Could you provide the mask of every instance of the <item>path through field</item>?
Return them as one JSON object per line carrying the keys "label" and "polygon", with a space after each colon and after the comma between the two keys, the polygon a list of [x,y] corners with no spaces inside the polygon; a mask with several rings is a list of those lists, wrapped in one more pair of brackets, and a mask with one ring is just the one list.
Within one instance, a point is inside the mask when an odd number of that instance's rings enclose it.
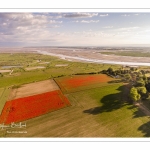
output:
{"label": "path through field", "polygon": [[142,112],[148,116],[150,116],[150,110],[145,106],[141,103],[136,103],[135,106],[139,106],[138,107]]}

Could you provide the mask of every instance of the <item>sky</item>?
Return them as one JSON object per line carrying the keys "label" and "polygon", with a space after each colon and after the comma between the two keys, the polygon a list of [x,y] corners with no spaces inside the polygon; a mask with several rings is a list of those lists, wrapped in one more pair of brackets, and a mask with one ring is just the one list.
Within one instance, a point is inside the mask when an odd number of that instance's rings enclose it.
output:
{"label": "sky", "polygon": [[17,47],[40,46],[123,46],[134,45],[132,46],[141,45],[150,45],[150,13],[117,13],[87,12],[73,12],[65,13],[55,12],[51,13],[47,12],[43,13],[18,13],[6,13],[0,12],[0,47]]}

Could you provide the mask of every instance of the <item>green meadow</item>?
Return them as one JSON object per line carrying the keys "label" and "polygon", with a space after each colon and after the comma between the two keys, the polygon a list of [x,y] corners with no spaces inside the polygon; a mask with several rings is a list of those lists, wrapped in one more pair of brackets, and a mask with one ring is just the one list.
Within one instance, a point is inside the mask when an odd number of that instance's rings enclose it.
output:
{"label": "green meadow", "polygon": [[[78,90],[64,92],[65,96],[70,100],[71,106],[31,119],[24,121],[26,124],[26,128],[20,129],[15,129],[15,131],[26,131],[26,133],[19,134],[15,133],[7,133],[6,130],[0,130],[0,136],[3,137],[91,137],[97,137],[101,138],[106,137],[150,137],[150,123],[149,116],[147,116],[140,110],[131,103],[127,98],[125,94],[125,84],[121,82],[117,83],[109,82],[104,84],[104,83],[92,85],[88,85],[88,88],[82,87]],[[10,91],[7,87],[14,85],[19,85],[32,82],[44,80],[51,78],[59,79],[59,76],[69,76],[76,73],[85,73],[101,71],[101,70],[106,69],[111,66],[113,69],[117,69],[121,67],[121,66],[99,64],[89,63],[73,62],[62,60],[56,57],[54,57],[36,54],[13,54],[13,58],[11,54],[1,54],[0,65],[2,70],[2,66],[11,65],[22,65],[22,68],[13,68],[14,72],[10,75],[9,73],[3,73],[3,75],[0,79],[0,95],[1,109],[6,100],[6,98],[9,94]],[[45,66],[45,69],[38,69],[27,71],[26,72],[26,68],[35,66]],[[55,67],[61,64],[68,64],[67,66],[63,66]],[[41,65],[40,62],[49,62],[49,63]],[[14,129],[9,129],[9,131],[14,131]]]}
{"label": "green meadow", "polygon": [[[60,76],[64,76],[79,73],[84,73],[97,72],[102,70],[107,69],[111,66],[114,70],[120,68],[119,64],[118,66],[106,64],[83,63],[81,62],[72,62],[64,60],[58,59],[60,58],[44,55],[31,53],[27,54],[22,53],[20,54],[16,54],[14,53],[13,55],[9,54],[0,54],[0,70],[7,70],[8,68],[3,69],[2,67],[5,66],[10,66],[19,65],[22,67],[18,68],[9,68],[13,70],[13,72],[11,75],[8,73],[1,73],[3,74],[2,78],[0,75],[0,88],[3,87],[15,85],[20,85],[37,81],[45,80],[51,78],[55,78]],[[26,69],[26,68],[35,67],[39,67],[37,66],[42,66],[46,68],[27,70]],[[64,65],[62,64],[67,64],[67,66],[59,66],[59,67],[56,65]],[[45,62],[49,62],[48,64],[44,64]]]}

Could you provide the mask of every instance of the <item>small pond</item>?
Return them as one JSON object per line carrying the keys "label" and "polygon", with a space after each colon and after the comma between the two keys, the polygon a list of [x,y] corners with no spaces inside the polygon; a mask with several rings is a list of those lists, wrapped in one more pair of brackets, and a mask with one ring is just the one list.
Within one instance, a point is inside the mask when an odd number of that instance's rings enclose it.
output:
{"label": "small pond", "polygon": [[12,68],[20,68],[24,66],[2,66],[1,68],[5,69]]}

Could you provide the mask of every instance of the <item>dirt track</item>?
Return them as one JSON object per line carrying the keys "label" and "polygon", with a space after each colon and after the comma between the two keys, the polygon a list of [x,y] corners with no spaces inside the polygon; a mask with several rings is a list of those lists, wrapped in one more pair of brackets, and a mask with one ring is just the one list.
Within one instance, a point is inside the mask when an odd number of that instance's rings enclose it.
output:
{"label": "dirt track", "polygon": [[145,115],[150,116],[150,110],[141,103],[136,103],[138,104],[134,104],[139,107],[139,108]]}

